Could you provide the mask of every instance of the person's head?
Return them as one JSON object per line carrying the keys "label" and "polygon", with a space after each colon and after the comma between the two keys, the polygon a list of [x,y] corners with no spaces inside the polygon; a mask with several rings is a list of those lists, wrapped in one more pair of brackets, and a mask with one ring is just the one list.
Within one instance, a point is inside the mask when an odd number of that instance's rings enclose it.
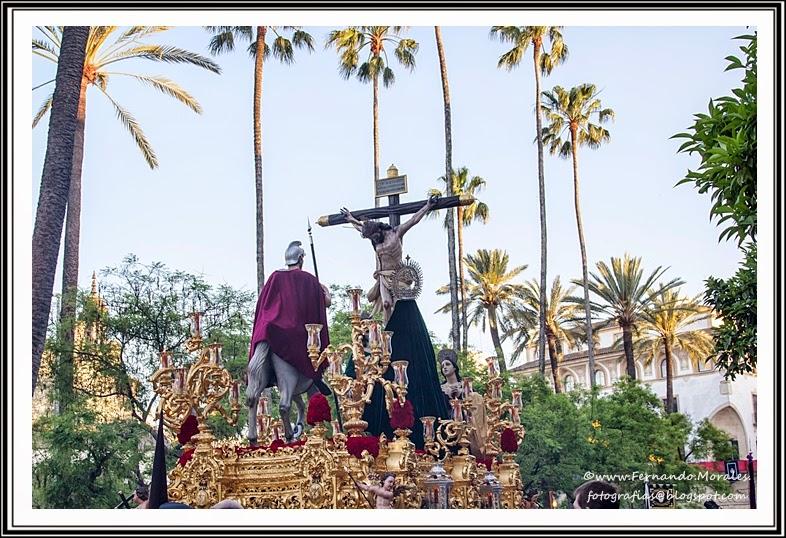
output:
{"label": "person's head", "polygon": [[460,372],[458,364],[458,359],[456,353],[450,349],[442,349],[438,354],[438,360],[440,367],[440,369],[446,382],[451,374],[455,373],[456,379],[461,380]]}
{"label": "person's head", "polygon": [[387,472],[382,475],[380,479],[380,483],[383,488],[388,491],[392,491],[394,487],[395,483],[395,474]]}
{"label": "person's head", "polygon": [[711,499],[706,501],[705,500],[704,505],[705,509],[720,509],[720,506],[713,500]]}
{"label": "person's head", "polygon": [[149,489],[147,485],[143,483],[139,483],[136,488],[133,499],[137,504],[141,504],[149,499]]}
{"label": "person's head", "polygon": [[373,246],[376,246],[383,243],[385,238],[386,233],[393,230],[393,227],[386,223],[371,220],[363,221],[362,232],[362,237],[370,239]]}
{"label": "person's head", "polygon": [[211,509],[243,509],[242,504],[238,500],[234,499],[225,499],[217,503],[212,506]]}
{"label": "person's head", "polygon": [[305,255],[305,250],[301,247],[302,243],[299,241],[294,241],[290,243],[285,252],[285,262],[288,268],[298,267],[296,268],[302,268]]}
{"label": "person's head", "polygon": [[618,489],[612,484],[604,481],[596,480],[592,480],[580,485],[574,492],[574,498],[573,507],[579,509],[618,509],[620,504],[620,495]]}

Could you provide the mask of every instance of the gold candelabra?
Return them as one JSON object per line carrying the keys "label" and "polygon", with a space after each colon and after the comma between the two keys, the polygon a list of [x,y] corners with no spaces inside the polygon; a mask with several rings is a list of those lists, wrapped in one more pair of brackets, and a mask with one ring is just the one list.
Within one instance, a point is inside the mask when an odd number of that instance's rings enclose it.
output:
{"label": "gold candelabra", "polygon": [[501,434],[506,428],[510,428],[515,433],[518,443],[522,442],[526,432],[521,424],[520,417],[520,411],[522,404],[520,391],[512,391],[511,402],[502,401],[501,389],[504,382],[497,369],[497,357],[487,357],[489,379],[486,385],[484,397],[486,416],[486,439],[483,450],[487,457],[494,457],[501,452]]}
{"label": "gold candelabra", "polygon": [[[371,400],[375,384],[379,384],[384,390],[386,408],[390,414],[394,400],[403,405],[406,399],[408,380],[406,372],[408,361],[391,361],[393,331],[383,331],[379,322],[372,320],[361,320],[360,297],[362,290],[354,288],[349,290],[350,303],[352,308],[350,314],[352,337],[352,344],[346,344],[336,348],[330,344],[322,351],[320,333],[323,327],[319,324],[306,324],[308,336],[307,348],[312,365],[316,371],[326,360],[328,364],[325,376],[327,382],[338,397],[339,406],[344,420],[343,427],[349,436],[360,436],[369,425],[362,417],[365,407]],[[344,375],[342,367],[344,354],[351,351],[355,369],[355,378]],[[392,365],[394,373],[394,380],[388,380],[383,377]]]}
{"label": "gold candelabra", "polygon": [[[160,397],[160,407],[165,425],[176,433],[190,414],[194,413],[198,423],[199,434],[195,437],[198,445],[208,445],[213,439],[212,433],[206,422],[209,415],[217,413],[223,416],[232,425],[236,424],[240,408],[238,382],[233,380],[230,374],[222,365],[222,344],[214,343],[204,346],[201,331],[201,322],[202,312],[194,312],[191,316],[191,336],[186,343],[186,349],[198,358],[188,367],[175,368],[172,363],[172,354],[164,350],[160,356],[160,367],[151,377],[154,390]],[[230,393],[230,412],[221,405],[222,399]]]}

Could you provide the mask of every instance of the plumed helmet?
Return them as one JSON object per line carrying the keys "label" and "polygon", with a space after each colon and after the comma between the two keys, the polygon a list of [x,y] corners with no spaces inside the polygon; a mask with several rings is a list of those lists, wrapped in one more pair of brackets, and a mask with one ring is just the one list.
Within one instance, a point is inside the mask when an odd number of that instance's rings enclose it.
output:
{"label": "plumed helmet", "polygon": [[288,266],[292,265],[296,265],[305,254],[305,250],[301,247],[302,243],[299,241],[294,241],[290,243],[285,252],[285,262]]}

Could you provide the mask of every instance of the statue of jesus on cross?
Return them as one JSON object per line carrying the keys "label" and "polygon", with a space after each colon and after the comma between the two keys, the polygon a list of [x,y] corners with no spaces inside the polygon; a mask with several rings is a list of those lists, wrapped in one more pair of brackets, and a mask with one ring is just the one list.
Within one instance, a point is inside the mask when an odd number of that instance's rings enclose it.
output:
{"label": "statue of jesus on cross", "polygon": [[403,238],[405,234],[425,216],[436,204],[438,196],[432,196],[409,220],[397,226],[392,226],[387,223],[371,220],[361,221],[354,217],[347,208],[342,208],[341,213],[361,234],[365,238],[370,240],[375,251],[376,259],[376,269],[374,273],[375,284],[368,293],[367,298],[373,305],[373,314],[382,313],[386,324],[390,318],[395,304],[395,298],[392,292],[394,275],[402,262]]}

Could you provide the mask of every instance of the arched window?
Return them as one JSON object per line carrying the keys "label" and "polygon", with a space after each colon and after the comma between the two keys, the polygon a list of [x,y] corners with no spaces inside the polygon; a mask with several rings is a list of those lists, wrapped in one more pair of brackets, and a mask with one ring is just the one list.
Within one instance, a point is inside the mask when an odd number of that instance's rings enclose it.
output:
{"label": "arched window", "polygon": [[594,375],[595,385],[600,386],[606,386],[606,378],[605,374],[602,370],[598,369],[596,369]]}
{"label": "arched window", "polygon": [[[666,359],[663,359],[660,364],[660,374],[663,379],[667,378],[667,373],[666,369],[667,363]],[[678,374],[677,373],[674,362],[672,362],[672,376],[676,376]]]}
{"label": "arched window", "polygon": [[564,377],[563,382],[564,389],[567,393],[568,392],[572,391],[575,387],[575,380],[573,376],[574,375],[568,374]]}
{"label": "arched window", "polygon": [[687,356],[683,355],[680,355],[679,358],[680,369],[683,371],[689,371],[690,369],[690,364]]}

